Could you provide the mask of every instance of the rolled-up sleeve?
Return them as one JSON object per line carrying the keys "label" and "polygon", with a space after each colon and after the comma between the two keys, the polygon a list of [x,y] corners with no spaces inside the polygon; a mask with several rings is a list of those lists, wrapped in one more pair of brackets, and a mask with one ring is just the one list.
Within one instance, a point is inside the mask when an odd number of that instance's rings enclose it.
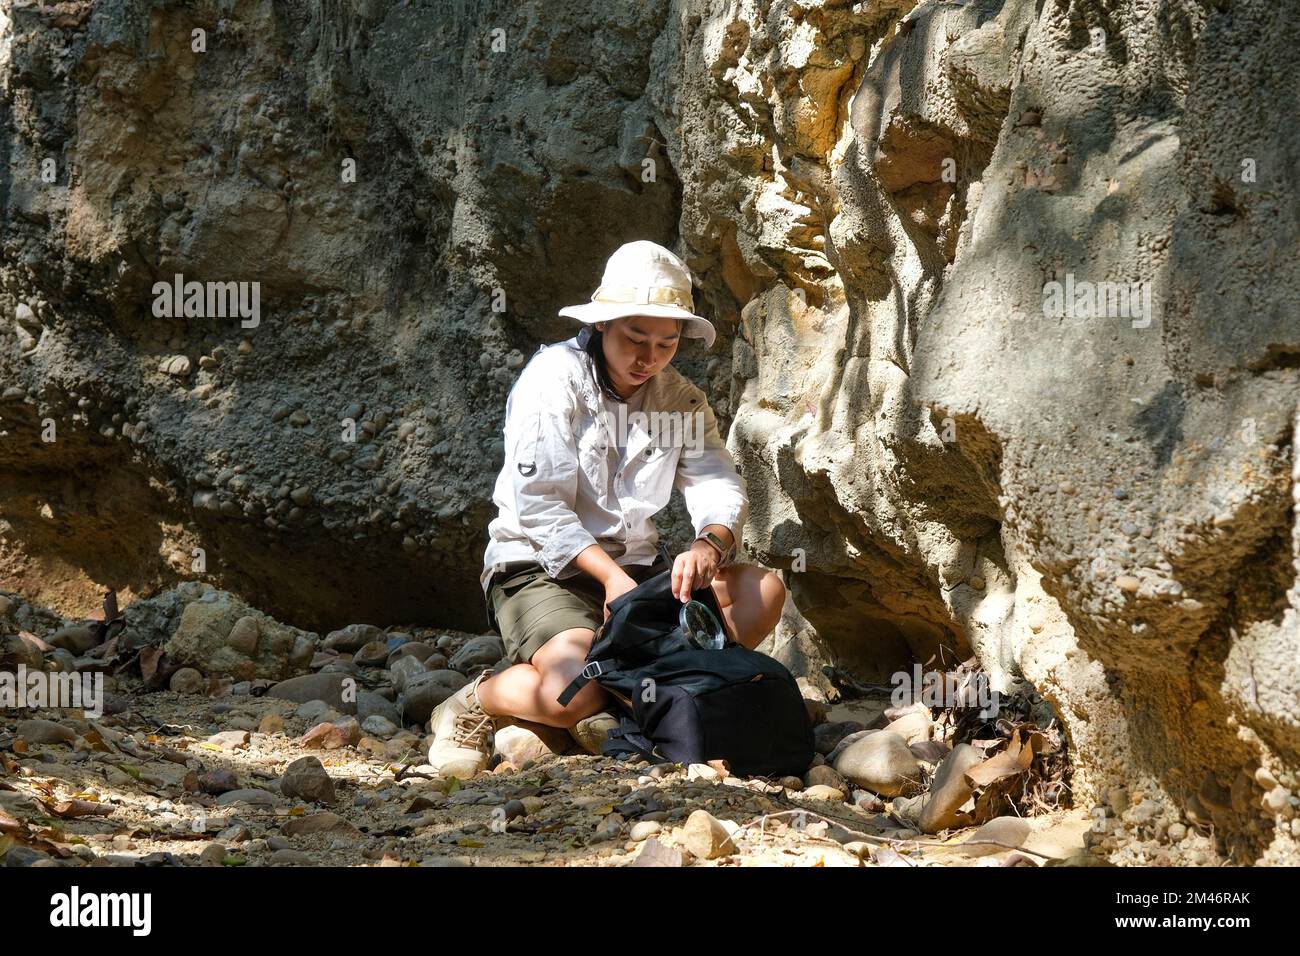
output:
{"label": "rolled-up sleeve", "polygon": [[697,402],[696,432],[699,436],[693,446],[684,449],[679,459],[675,485],[682,493],[697,536],[707,525],[716,524],[729,528],[738,547],[748,512],[747,489],[720,434],[715,416],[704,399]]}
{"label": "rolled-up sleeve", "polygon": [[536,361],[525,368],[508,397],[504,435],[512,484],[514,512],[521,532],[537,550],[538,561],[550,577],[556,577],[581,552],[597,541],[583,526],[575,509],[579,475],[578,453],[572,424],[577,400],[567,377]]}

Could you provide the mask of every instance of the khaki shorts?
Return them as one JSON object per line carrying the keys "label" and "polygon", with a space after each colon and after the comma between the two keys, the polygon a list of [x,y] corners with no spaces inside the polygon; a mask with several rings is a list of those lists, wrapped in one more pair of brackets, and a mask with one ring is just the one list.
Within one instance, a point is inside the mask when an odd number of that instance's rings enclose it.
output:
{"label": "khaki shorts", "polygon": [[[561,580],[553,579],[536,563],[521,562],[508,565],[493,575],[487,595],[488,619],[502,637],[507,658],[516,663],[526,663],[553,636],[568,629],[585,628],[596,631],[604,620],[604,587],[585,571]],[[652,565],[628,565],[623,568],[638,583],[672,567],[660,558]]]}

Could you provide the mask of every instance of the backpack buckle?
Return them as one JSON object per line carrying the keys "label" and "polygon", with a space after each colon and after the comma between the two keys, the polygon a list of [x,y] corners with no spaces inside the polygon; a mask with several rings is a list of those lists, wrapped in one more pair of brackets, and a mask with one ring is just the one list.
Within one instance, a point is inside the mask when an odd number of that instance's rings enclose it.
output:
{"label": "backpack buckle", "polygon": [[594,679],[599,676],[604,672],[600,661],[593,661],[584,666],[581,676],[589,680]]}

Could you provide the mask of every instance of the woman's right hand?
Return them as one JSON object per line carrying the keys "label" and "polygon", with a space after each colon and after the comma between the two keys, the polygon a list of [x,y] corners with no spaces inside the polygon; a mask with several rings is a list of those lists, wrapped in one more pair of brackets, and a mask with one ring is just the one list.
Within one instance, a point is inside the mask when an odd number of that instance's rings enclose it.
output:
{"label": "woman's right hand", "polygon": [[624,571],[620,569],[617,573],[612,575],[605,583],[604,616],[607,620],[610,614],[608,605],[620,596],[638,586],[636,581]]}

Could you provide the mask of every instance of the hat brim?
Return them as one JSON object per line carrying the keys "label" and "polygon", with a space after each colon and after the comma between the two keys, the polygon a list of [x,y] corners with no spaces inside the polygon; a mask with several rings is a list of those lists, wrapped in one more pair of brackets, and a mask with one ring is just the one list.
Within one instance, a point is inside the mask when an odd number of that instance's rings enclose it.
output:
{"label": "hat brim", "polygon": [[711,347],[716,339],[716,329],[710,321],[676,306],[660,304],[627,304],[600,302],[590,302],[560,309],[558,314],[590,325],[600,322],[635,316],[681,319],[687,322],[682,332],[685,336],[704,340],[706,348]]}

